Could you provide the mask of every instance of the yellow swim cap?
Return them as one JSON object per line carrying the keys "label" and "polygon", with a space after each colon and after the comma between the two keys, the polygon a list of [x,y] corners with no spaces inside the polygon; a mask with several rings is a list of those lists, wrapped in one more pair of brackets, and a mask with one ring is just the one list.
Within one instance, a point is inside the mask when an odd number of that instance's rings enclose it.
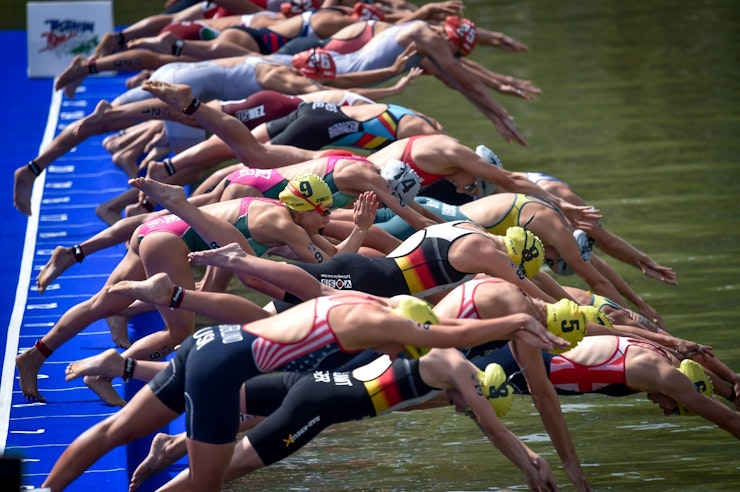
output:
{"label": "yellow swim cap", "polygon": [[[693,360],[689,359],[685,359],[681,363],[677,370],[689,378],[694,385],[697,391],[711,398],[713,393],[713,384],[701,365]],[[678,414],[682,416],[694,416],[695,414],[682,405],[678,405]]]}
{"label": "yellow swim cap", "polygon": [[531,278],[538,273],[545,257],[544,251],[544,247],[540,239],[529,231],[519,226],[508,227],[504,241],[507,253],[512,260],[518,267],[518,271],[520,278]]}
{"label": "yellow swim cap", "polygon": [[[390,310],[391,312],[398,315],[412,320],[425,325],[432,324],[439,324],[439,319],[433,310],[432,305],[422,299],[406,295],[401,296],[395,296],[394,299],[399,299],[398,306]],[[430,348],[417,347],[409,345],[404,345],[405,349],[403,354],[404,358],[411,359],[419,358],[429,352]]]}
{"label": "yellow swim cap", "polygon": [[504,417],[509,411],[513,403],[514,393],[514,388],[509,382],[503,367],[496,363],[491,363],[486,366],[485,371],[478,371],[478,380],[484,395],[499,418]]}
{"label": "yellow swim cap", "polygon": [[569,299],[563,298],[555,304],[546,304],[547,329],[554,334],[570,342],[570,346],[564,349],[558,348],[553,348],[549,352],[555,354],[559,354],[576,347],[584,337],[586,326],[588,320],[582,306]]}
{"label": "yellow swim cap", "polygon": [[333,200],[331,190],[326,182],[322,178],[315,174],[304,173],[293,178],[279,195],[279,200],[292,210],[301,211],[308,211],[315,210],[323,215],[323,212],[331,207]]}
{"label": "yellow swim cap", "polygon": [[585,315],[587,322],[592,322],[604,326],[608,328],[613,329],[613,320],[596,306],[580,306],[580,310]]}

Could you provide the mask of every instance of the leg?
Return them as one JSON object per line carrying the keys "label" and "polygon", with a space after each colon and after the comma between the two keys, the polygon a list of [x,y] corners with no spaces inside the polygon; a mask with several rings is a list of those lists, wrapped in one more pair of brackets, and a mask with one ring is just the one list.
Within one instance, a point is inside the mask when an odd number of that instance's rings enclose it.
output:
{"label": "leg", "polygon": [[[49,284],[76,262],[81,263],[85,257],[101,250],[123,242],[129,240],[138,226],[152,215],[142,216],[123,219],[76,246],[66,248],[61,246],[56,247],[50,259],[37,276],[36,283],[39,292],[43,293]],[[77,246],[80,251],[75,251]]]}
{"label": "leg", "polygon": [[161,471],[166,469],[178,460],[187,454],[186,439],[185,432],[174,436],[163,433],[157,433],[153,439],[147,457],[137,466],[132,475],[129,487],[130,491],[136,490],[151,476]]}
{"label": "leg", "polygon": [[56,90],[63,89],[68,98],[73,98],[76,89],[84,80],[87,75],[103,71],[120,70],[131,71],[145,69],[156,69],[168,63],[178,61],[193,61],[189,59],[185,59],[171,55],[164,55],[145,50],[131,50],[102,57],[97,59],[93,58],[87,59],[81,56],[76,56],[68,67],[58,77],[55,86]]}
{"label": "leg", "polygon": [[79,377],[88,376],[100,376],[110,378],[121,377],[135,379],[141,381],[149,381],[159,372],[166,367],[167,362],[161,361],[137,361],[133,364],[114,349],[109,349],[100,354],[70,363],[65,370],[65,377],[66,381],[70,381]]}
{"label": "leg", "polygon": [[[209,244],[219,244],[231,242],[237,242],[247,251],[254,254],[243,235],[231,224],[203,211],[188,201],[182,187],[169,185],[146,178],[139,178],[128,181],[131,185],[139,189],[152,199],[183,219]],[[177,282],[173,277],[173,281]]]}
{"label": "leg", "polygon": [[109,292],[125,295],[149,303],[164,307],[169,306],[175,296],[179,297],[180,308],[207,316],[220,323],[242,323],[264,318],[269,314],[250,301],[242,297],[229,294],[187,290],[177,294],[175,285],[166,273],[159,273],[143,281],[122,281],[110,287]]}
{"label": "leg", "polygon": [[148,387],[143,387],[132,399],[130,404],[112,416],[90,428],[78,437],[62,454],[55,464],[42,486],[50,488],[55,491],[63,489],[78,477],[101,457],[115,447],[131,442],[152,432],[174,419],[179,415],[172,411],[157,398]]}
{"label": "leg", "polygon": [[160,125],[154,125],[149,127],[143,132],[129,145],[113,154],[112,161],[120,168],[124,171],[129,179],[135,178],[138,174],[138,160],[140,156],[146,152],[148,147],[162,136],[162,130]]}
{"label": "leg", "polygon": [[34,179],[50,164],[59,157],[63,155],[90,136],[117,130],[126,127],[129,123],[119,123],[119,126],[111,125],[105,121],[95,120],[97,112],[108,104],[101,102],[91,116],[94,119],[85,123],[84,130],[77,131],[77,127],[83,124],[84,119],[69,125],[62,130],[45,149],[28,164],[17,168],[14,173],[14,189],[13,198],[16,208],[21,212],[27,215],[31,215],[31,195]]}
{"label": "leg", "polygon": [[103,203],[96,207],[96,215],[111,227],[113,225],[122,219],[121,213],[127,205],[137,202],[138,196],[138,191],[134,189],[126,191],[115,197]]}
{"label": "leg", "polygon": [[144,279],[144,269],[137,253],[130,249],[128,253],[112,273],[103,289],[89,299],[69,309],[40,341],[41,343],[24,352],[16,357],[16,363],[19,373],[21,390],[27,398],[37,401],[45,401],[38,391],[37,375],[46,358],[55,350],[93,322],[121,311],[130,304],[131,300],[126,297],[108,294],[106,286],[125,279]]}

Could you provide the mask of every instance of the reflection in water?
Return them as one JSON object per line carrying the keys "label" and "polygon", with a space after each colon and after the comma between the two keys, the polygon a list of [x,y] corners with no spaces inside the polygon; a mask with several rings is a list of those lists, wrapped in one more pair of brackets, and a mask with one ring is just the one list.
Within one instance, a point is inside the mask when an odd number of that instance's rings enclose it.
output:
{"label": "reflection in water", "polygon": [[[736,317],[738,310],[740,177],[738,127],[737,39],[736,28],[740,15],[735,2],[613,1],[566,2],[466,0],[466,14],[481,25],[509,34],[531,46],[528,53],[510,54],[479,46],[472,57],[495,71],[534,81],[544,92],[535,102],[496,96],[511,113],[530,144],[528,148],[505,144],[488,120],[476,113],[467,101],[426,77],[414,82],[407,93],[391,100],[422,111],[441,121],[451,134],[472,147],[483,142],[492,147],[510,170],[547,172],[566,180],[582,196],[602,210],[605,225],[677,272],[680,286],[671,287],[646,278],[637,269],[609,260],[635,291],[662,314],[674,334],[714,346],[716,354],[737,371],[740,365]],[[298,454],[241,482],[257,490],[525,490],[522,474],[485,440],[472,422],[448,409],[396,414],[373,420],[336,426]],[[699,418],[667,418],[641,394],[621,398],[589,395],[563,398],[565,415],[593,490],[728,490],[736,488],[740,469],[740,454],[736,439]],[[518,397],[505,423],[551,464],[563,489],[571,488],[528,397]],[[564,284],[574,279],[559,277]]]}

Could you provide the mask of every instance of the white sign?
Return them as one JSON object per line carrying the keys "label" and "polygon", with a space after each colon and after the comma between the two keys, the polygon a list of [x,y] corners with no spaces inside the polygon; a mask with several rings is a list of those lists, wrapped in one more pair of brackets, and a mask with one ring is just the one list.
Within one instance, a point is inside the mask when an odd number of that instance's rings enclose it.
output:
{"label": "white sign", "polygon": [[105,32],[113,32],[113,14],[112,1],[102,1],[34,2],[27,2],[28,70],[28,77],[56,77],[68,66],[77,55],[88,57],[92,54]]}

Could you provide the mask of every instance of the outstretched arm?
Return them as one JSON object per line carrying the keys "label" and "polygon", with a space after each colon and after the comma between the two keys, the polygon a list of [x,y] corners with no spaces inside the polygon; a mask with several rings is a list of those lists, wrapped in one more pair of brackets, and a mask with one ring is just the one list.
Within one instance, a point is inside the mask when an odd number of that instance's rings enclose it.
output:
{"label": "outstretched arm", "polygon": [[680,372],[663,358],[649,354],[642,353],[630,356],[628,351],[626,366],[626,379],[629,386],[651,393],[659,393],[669,397],[692,412],[714,423],[738,439],[740,439],[740,413],[734,411],[717,401],[697,391],[691,380]]}
{"label": "outstretched arm", "polygon": [[269,283],[304,300],[338,292],[323,284],[301,268],[291,263],[274,261],[247,254],[238,245],[233,243],[221,248],[205,251],[191,252],[188,257],[190,262],[194,264],[218,266],[233,271],[240,277],[254,277]]}
{"label": "outstretched arm", "polygon": [[590,490],[582,468],[560,406],[558,397],[547,375],[540,351],[521,343],[514,341],[511,346],[519,367],[523,368],[525,377],[534,403],[539,413],[543,423],[563,464],[566,473],[578,490],[583,491]]}
{"label": "outstretched arm", "polygon": [[612,267],[596,255],[592,255],[591,262],[596,269],[614,285],[623,297],[633,303],[639,312],[647,318],[651,320],[663,329],[666,329],[666,325],[660,314],[637,294]]}
{"label": "outstretched arm", "polygon": [[636,248],[624,239],[601,226],[593,227],[588,234],[596,241],[596,246],[606,254],[613,257],[618,260],[634,266],[638,268],[647,276],[671,285],[677,285],[675,272],[669,267],[663,266],[654,261],[650,256]]}
{"label": "outstretched arm", "polygon": [[519,79],[512,76],[499,74],[491,71],[474,61],[468,58],[464,58],[459,61],[470,73],[474,75],[485,85],[505,95],[510,95],[533,101],[542,91],[531,83],[531,81]]}

